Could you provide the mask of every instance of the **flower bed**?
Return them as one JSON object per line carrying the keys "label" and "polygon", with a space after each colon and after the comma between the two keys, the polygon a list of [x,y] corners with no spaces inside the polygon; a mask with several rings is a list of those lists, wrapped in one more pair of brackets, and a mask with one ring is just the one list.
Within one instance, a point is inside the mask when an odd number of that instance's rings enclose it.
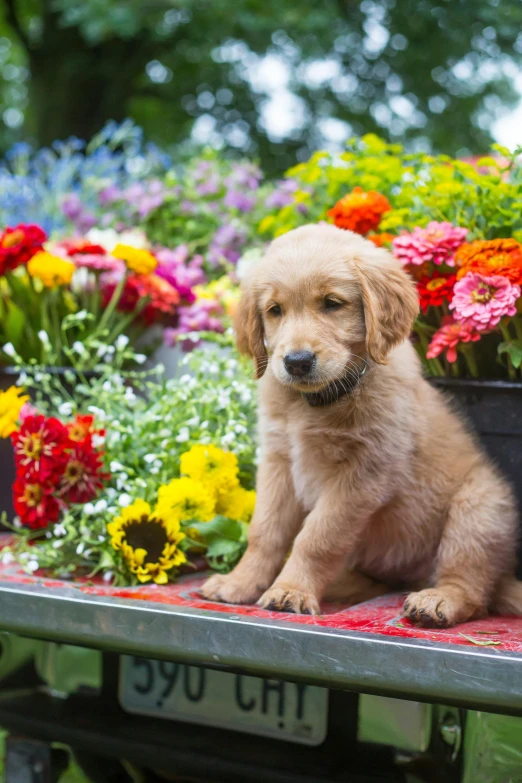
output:
{"label": "flower bed", "polygon": [[200,556],[217,569],[228,569],[242,554],[255,499],[253,490],[256,454],[254,439],[255,404],[252,379],[237,358],[198,351],[185,359],[186,371],[179,379],[164,380],[159,373],[117,373],[112,363],[104,366],[98,379],[76,385],[73,398],[56,377],[41,370],[25,379],[27,389],[35,388],[36,404],[29,406],[27,396],[13,389],[0,395],[0,431],[12,438],[17,473],[14,489],[17,543],[3,554],[9,560],[14,554],[30,572],[42,568],[53,574],[93,576],[101,570],[107,579],[120,583],[153,581],[160,584],[176,577],[179,567]]}

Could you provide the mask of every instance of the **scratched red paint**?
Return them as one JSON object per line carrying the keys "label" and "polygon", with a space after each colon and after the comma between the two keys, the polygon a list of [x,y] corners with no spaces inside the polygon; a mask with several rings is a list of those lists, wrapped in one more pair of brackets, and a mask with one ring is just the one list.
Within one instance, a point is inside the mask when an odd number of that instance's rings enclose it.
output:
{"label": "scratched red paint", "polygon": [[50,589],[62,588],[72,588],[85,595],[131,599],[207,611],[224,615],[233,615],[266,620],[275,619],[289,623],[343,631],[385,635],[400,638],[412,638],[449,644],[475,646],[460,634],[472,637],[479,641],[492,640],[501,644],[488,647],[488,651],[522,652],[522,618],[492,616],[486,619],[470,622],[449,630],[418,629],[400,615],[404,596],[397,594],[386,596],[352,607],[340,605],[326,604],[322,607],[322,615],[317,617],[267,611],[255,606],[237,606],[220,604],[207,601],[200,596],[198,589],[205,577],[201,574],[183,576],[177,584],[165,586],[148,585],[133,587],[113,587],[96,579],[97,584],[87,583],[85,579],[74,581],[63,581],[47,578],[42,574],[27,575],[14,565],[0,565],[0,582],[37,585]]}

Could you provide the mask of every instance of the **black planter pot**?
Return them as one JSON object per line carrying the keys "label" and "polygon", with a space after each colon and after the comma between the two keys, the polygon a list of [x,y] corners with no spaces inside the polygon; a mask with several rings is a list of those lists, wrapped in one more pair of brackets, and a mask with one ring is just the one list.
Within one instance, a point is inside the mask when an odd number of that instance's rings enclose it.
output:
{"label": "black planter pot", "polygon": [[[497,465],[511,482],[515,490],[518,501],[519,513],[522,512],[522,383],[503,381],[491,381],[436,378],[430,379],[432,384],[441,389],[450,393],[463,413],[469,420],[486,450]],[[522,546],[518,548],[518,576],[522,578]]]}

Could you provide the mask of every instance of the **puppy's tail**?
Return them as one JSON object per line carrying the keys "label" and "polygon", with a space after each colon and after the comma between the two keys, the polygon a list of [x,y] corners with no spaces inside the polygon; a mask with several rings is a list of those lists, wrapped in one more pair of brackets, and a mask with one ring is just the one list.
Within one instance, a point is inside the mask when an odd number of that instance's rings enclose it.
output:
{"label": "puppy's tail", "polygon": [[513,615],[522,615],[522,581],[517,580],[514,576],[506,576],[501,581],[494,596],[491,607],[494,612],[498,614]]}

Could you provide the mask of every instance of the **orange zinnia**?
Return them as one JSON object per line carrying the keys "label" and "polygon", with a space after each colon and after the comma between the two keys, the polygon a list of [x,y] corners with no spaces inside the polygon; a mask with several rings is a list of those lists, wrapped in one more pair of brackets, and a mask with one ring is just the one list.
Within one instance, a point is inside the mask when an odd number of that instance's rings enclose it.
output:
{"label": "orange zinnia", "polygon": [[465,243],[458,248],[455,257],[456,265],[461,268],[456,276],[460,279],[469,272],[475,272],[486,276],[497,275],[507,278],[512,284],[522,285],[522,245],[513,238],[500,238],[492,240],[477,240],[471,243]]}
{"label": "orange zinnia", "polygon": [[352,192],[346,195],[337,202],[333,208],[328,211],[328,216],[332,218],[337,227],[353,231],[360,234],[365,234],[372,230],[376,230],[384,213],[391,210],[391,205],[385,196],[375,191],[365,191],[360,187],[355,187]]}
{"label": "orange zinnia", "polygon": [[369,235],[367,238],[372,242],[378,247],[382,247],[384,246],[391,245],[392,240],[394,239],[394,235],[389,233],[384,232],[382,233]]}

